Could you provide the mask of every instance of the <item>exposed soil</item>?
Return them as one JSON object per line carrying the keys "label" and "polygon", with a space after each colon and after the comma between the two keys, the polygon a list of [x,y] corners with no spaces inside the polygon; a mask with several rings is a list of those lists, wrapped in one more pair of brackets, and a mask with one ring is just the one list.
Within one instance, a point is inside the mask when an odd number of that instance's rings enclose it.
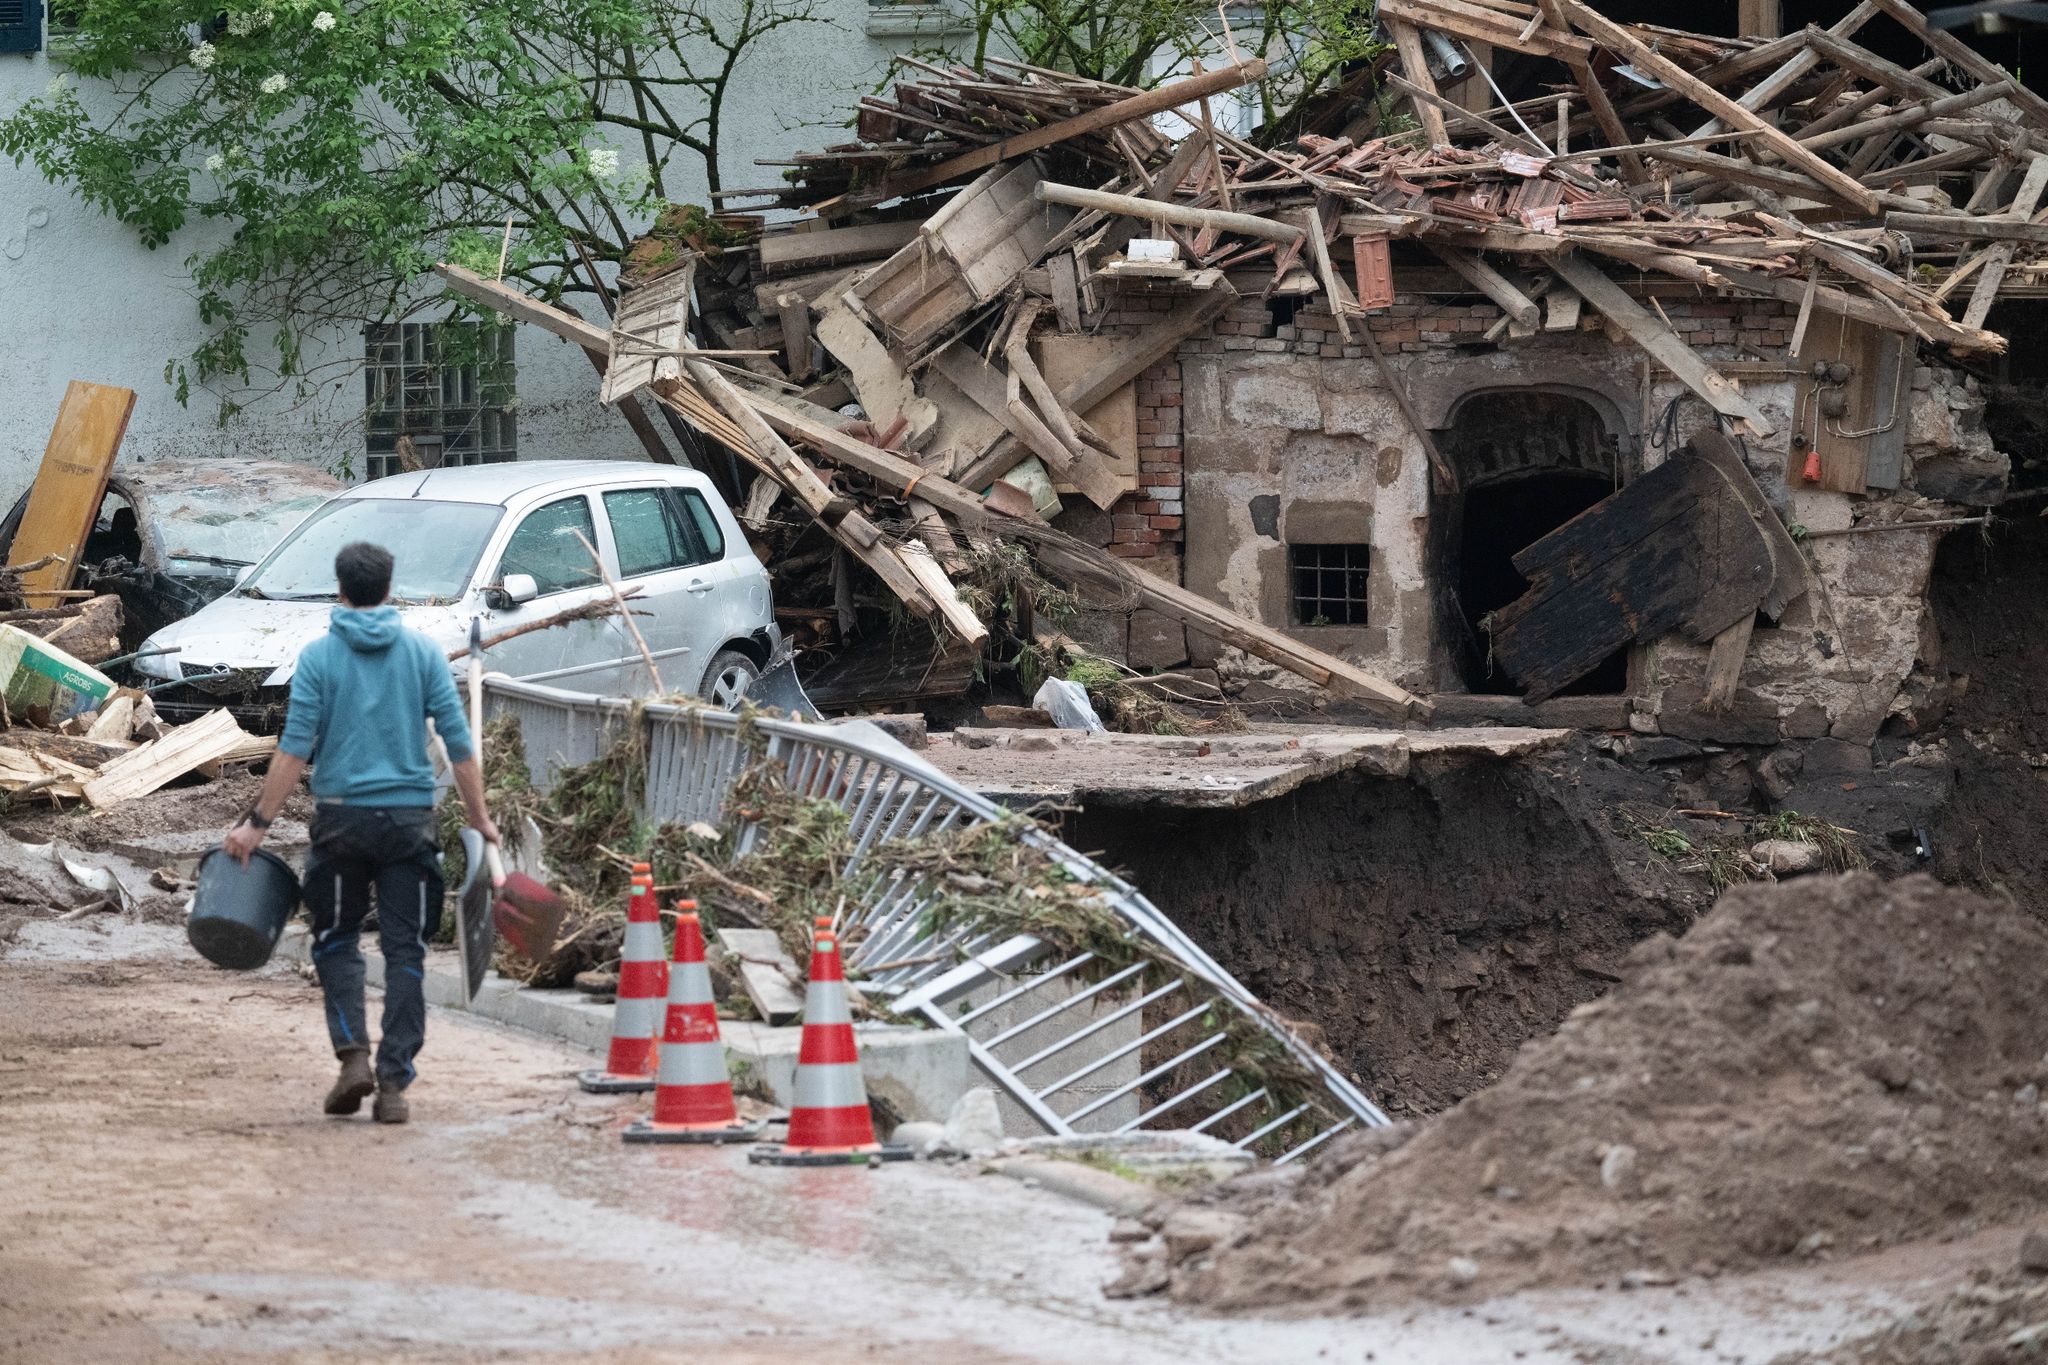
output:
{"label": "exposed soil", "polygon": [[1321,1032],[1335,1057],[1392,1111],[1413,1115],[1440,1111],[1497,1078],[1526,1039],[1548,1035],[1572,1009],[1607,990],[1626,951],[1652,933],[1682,931],[1705,901],[1704,887],[1647,864],[1646,850],[1613,836],[1610,812],[1632,799],[1664,804],[1662,779],[1614,764],[1582,743],[1565,752],[1516,763],[1457,762],[1419,768],[1409,779],[1338,776],[1239,811],[1088,810],[1069,818],[1068,842],[1103,854],[1264,1001]]}
{"label": "exposed soil", "polygon": [[1951,534],[1938,551],[1931,585],[1945,671],[1967,678],[1947,717],[1947,747],[1955,768],[1954,793],[1931,827],[1935,871],[1942,879],[2012,896],[2040,916],[2048,913],[2048,761],[2048,523],[2027,507],[1999,524],[1990,543],[1975,534]]}
{"label": "exposed soil", "polygon": [[1958,1289],[1875,1333],[1861,1336],[1828,1351],[1781,1356],[1772,1365],[1922,1365],[1926,1362],[1954,1362],[1958,1365],[1994,1365],[2040,1358],[2048,1349],[2048,1274],[2015,1271],[1999,1276],[1983,1273],[1976,1282]]}
{"label": "exposed soil", "polygon": [[[2037,1214],[2048,1207],[2048,1018],[2038,994],[2048,975],[2048,928],[2007,903],[1944,887],[1924,875],[1888,883],[1868,873],[1735,889],[1681,941],[1659,938],[1638,947],[1611,995],[1578,1009],[1554,1036],[1528,1045],[1500,1083],[1417,1131],[1365,1134],[1298,1176],[1222,1186],[1208,1199],[1253,1212],[1171,1269],[1170,1292],[1185,1301],[1236,1309],[1308,1302],[1357,1308],[1424,1296],[1475,1298],[1523,1287],[1702,1274],[1824,1254],[1851,1253]],[[1166,1279],[1156,1251],[1135,1267],[1138,1281]]]}

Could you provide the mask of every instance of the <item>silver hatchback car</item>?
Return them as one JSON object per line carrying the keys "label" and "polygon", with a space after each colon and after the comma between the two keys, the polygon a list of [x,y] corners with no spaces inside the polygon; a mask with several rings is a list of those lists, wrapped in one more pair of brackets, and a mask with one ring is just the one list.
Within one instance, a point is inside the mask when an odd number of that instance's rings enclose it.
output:
{"label": "silver hatchback car", "polygon": [[[772,658],[778,645],[769,578],[730,511],[704,475],[683,468],[608,461],[539,461],[442,469],[387,477],[349,489],[315,509],[218,600],[151,636],[134,667],[153,681],[176,682],[156,692],[159,711],[171,720],[226,705],[248,724],[275,730],[300,649],[324,632],[336,595],[333,560],[342,545],[359,540],[380,544],[395,556],[392,598],[406,624],[452,651],[466,643],[471,619],[480,617],[487,638],[610,596],[598,564],[636,596],[633,620],[653,656],[662,688],[730,706]],[[513,677],[601,695],[642,695],[656,688],[636,640],[616,615],[533,631],[490,648],[488,667]]]}

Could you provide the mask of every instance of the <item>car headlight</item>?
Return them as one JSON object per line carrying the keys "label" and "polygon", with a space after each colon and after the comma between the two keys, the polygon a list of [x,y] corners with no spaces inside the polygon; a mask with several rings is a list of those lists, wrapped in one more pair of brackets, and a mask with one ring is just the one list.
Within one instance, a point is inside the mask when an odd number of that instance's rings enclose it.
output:
{"label": "car headlight", "polygon": [[149,653],[159,647],[154,639],[144,642],[142,651],[132,662],[131,666],[137,674],[161,680],[176,680],[181,676],[175,653]]}

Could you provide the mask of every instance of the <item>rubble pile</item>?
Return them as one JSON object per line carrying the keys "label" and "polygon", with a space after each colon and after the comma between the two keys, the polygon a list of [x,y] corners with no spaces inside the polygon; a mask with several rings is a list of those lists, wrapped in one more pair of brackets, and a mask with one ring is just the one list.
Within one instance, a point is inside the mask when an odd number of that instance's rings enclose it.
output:
{"label": "rubble pile", "polygon": [[[721,212],[674,206],[625,258],[609,330],[451,265],[439,271],[456,291],[582,344],[603,365],[605,402],[650,393],[742,512],[777,576],[778,612],[804,647],[821,656],[847,650],[879,607],[932,621],[938,644],[849,677],[847,691],[901,696],[960,689],[993,635],[1066,657],[1073,648],[1008,595],[997,610],[966,579],[975,542],[1021,540],[1047,579],[1162,615],[1393,717],[1427,716],[1430,704],[1352,664],[1119,559],[1123,532],[1176,520],[1179,502],[1147,484],[1148,434],[1116,400],[1242,298],[1291,298],[1328,310],[1335,353],[1375,364],[1446,493],[1458,483],[1364,319],[1393,305],[1400,272],[1446,268],[1503,313],[1483,340],[1506,345],[1545,333],[1599,328],[1681,383],[1737,435],[1771,436],[1772,419],[1677,329],[1644,280],[1796,307],[1791,353],[1813,327],[1851,323],[1962,358],[2003,349],[1983,318],[1998,290],[2048,243],[2048,160],[2031,149],[2048,128],[2048,104],[1899,0],[1873,0],[1833,25],[1762,42],[1611,22],[1575,0],[1424,6],[1401,1],[1381,11],[1390,53],[1318,105],[1309,124],[1247,140],[1219,127],[1208,101],[1270,74],[1256,54],[1146,92],[991,59],[980,70],[908,60],[896,86],[859,102],[854,140],[794,158],[778,186],[720,193]],[[1475,69],[1463,43],[1556,64],[1540,95],[1474,111],[1439,94],[1439,77]],[[1935,55],[1908,70],[1857,41],[1872,25],[1896,25]],[[1053,530],[1083,506],[1112,514],[1118,543],[1084,542]],[[1177,110],[1188,133],[1175,140],[1157,120]],[[752,467],[751,478],[701,435]]]}
{"label": "rubble pile", "polygon": [[1434,1121],[1351,1138],[1298,1176],[1276,1169],[1154,1218],[1164,1235],[1138,1249],[1121,1293],[1167,1290],[1185,1301],[1238,1309],[1303,1301],[1357,1308],[1415,1296],[1492,1295],[1538,1284],[1651,1284],[1796,1258],[1848,1255],[1924,1236],[2035,1215],[2048,1206],[2048,1025],[2034,997],[2048,962],[2048,929],[2015,907],[1915,877],[1891,883],[1863,874],[1733,890],[1680,942],[1656,937],[1634,951],[1611,995],[1578,1008],[1554,1036],[1528,1044],[1502,1081]]}

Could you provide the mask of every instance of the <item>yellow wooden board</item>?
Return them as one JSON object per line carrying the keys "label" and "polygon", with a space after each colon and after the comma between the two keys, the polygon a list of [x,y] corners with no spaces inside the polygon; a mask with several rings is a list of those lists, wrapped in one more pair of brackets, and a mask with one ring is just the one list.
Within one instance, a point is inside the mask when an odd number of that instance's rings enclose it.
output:
{"label": "yellow wooden board", "polygon": [[137,399],[134,390],[75,381],[69,384],[7,561],[10,566],[31,563],[51,554],[58,560],[23,575],[24,590],[30,599],[50,600],[50,594],[68,587],[82,547],[100,507],[108,477]]}

